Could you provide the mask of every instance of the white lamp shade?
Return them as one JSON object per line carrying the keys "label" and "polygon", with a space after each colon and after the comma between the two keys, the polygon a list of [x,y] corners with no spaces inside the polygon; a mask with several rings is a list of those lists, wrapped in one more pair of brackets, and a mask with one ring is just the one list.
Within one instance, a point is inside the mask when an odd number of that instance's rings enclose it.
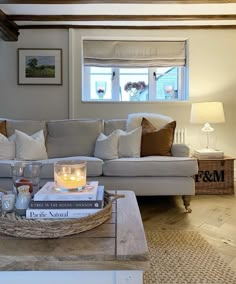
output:
{"label": "white lamp shade", "polygon": [[224,114],[223,105],[221,102],[206,102],[202,103],[194,103],[192,104],[190,122],[193,123],[207,123],[205,122],[212,123],[221,123],[225,122],[225,118]]}

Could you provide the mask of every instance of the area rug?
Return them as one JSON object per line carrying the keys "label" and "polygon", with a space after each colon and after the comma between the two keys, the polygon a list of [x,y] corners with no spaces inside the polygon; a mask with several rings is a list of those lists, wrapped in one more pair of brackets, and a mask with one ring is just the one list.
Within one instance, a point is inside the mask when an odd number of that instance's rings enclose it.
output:
{"label": "area rug", "polygon": [[198,232],[192,231],[148,231],[146,234],[149,250],[150,260],[150,268],[144,274],[144,284],[236,284],[236,274],[229,266],[219,255],[215,250]]}

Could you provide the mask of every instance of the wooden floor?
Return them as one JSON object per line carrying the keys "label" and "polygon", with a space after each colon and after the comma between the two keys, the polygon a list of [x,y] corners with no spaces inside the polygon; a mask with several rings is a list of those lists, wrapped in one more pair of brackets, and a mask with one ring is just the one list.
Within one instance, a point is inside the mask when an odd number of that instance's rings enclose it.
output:
{"label": "wooden floor", "polygon": [[208,240],[231,267],[236,271],[236,196],[228,195],[197,195],[192,198],[191,205],[192,213],[186,213],[183,206],[181,197],[138,197],[138,201],[145,229],[148,230],[164,229],[169,230],[197,230]]}

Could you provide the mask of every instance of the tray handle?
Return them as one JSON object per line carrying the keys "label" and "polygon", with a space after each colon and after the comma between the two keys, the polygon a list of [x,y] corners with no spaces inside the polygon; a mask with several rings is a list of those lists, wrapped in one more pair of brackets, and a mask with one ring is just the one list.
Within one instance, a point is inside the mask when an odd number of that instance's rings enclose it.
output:
{"label": "tray handle", "polygon": [[120,198],[124,198],[126,196],[123,194],[118,194],[108,193],[109,197],[110,197],[112,202]]}

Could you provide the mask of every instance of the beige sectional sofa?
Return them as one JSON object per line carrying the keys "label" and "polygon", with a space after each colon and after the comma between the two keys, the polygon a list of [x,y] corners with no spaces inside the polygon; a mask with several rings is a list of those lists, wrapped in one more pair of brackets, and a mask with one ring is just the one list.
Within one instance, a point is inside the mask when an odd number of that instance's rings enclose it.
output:
{"label": "beige sectional sofa", "polygon": [[[54,161],[64,159],[83,160],[87,161],[87,174],[88,180],[98,180],[100,184],[103,184],[107,190],[133,190],[138,196],[163,195],[178,195],[185,196],[184,201],[187,210],[189,207],[189,201],[187,197],[195,194],[195,183],[193,177],[197,172],[198,168],[196,159],[189,157],[189,150],[187,146],[183,144],[173,144],[171,150],[172,156],[123,157],[118,157],[114,159],[103,159],[94,156],[97,138],[103,132],[107,137],[116,130],[120,129],[124,131],[127,129],[127,119],[113,119],[109,120],[95,119],[75,119],[44,121],[20,120],[6,119],[2,118],[1,121],[6,120],[6,130],[8,138],[15,134],[15,130],[31,135],[43,129],[48,159],[38,159],[37,162],[42,162],[41,175],[41,186],[53,178]],[[9,159],[0,159],[0,187],[9,190],[12,188],[12,172],[11,165],[15,163],[19,158],[13,158]]]}

